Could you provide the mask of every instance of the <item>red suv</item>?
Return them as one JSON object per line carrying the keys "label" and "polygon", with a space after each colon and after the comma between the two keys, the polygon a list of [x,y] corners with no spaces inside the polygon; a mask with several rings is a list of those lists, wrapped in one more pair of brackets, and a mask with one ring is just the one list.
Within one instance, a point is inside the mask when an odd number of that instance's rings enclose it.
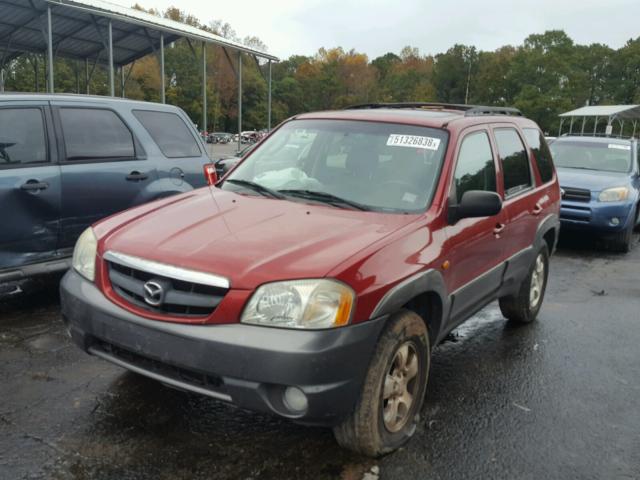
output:
{"label": "red suv", "polygon": [[537,125],[514,109],[419,103],[362,105],[344,110],[305,114],[287,120],[214,186],[134,208],[97,223],[81,235],[74,252],[73,268],[62,281],[62,311],[74,341],[87,352],[171,386],[213,397],[245,408],[271,412],[301,423],[331,426],[340,445],[374,457],[396,449],[414,434],[427,386],[431,351],[450,331],[496,298],[505,317],[516,323],[533,322],[541,307],[547,282],[549,257],[558,239],[560,192],[549,150]]}

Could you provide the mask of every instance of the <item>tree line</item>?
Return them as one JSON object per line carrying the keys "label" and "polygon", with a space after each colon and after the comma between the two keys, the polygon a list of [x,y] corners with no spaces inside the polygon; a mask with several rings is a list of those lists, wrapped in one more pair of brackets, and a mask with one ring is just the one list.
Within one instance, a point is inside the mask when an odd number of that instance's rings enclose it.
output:
{"label": "tree line", "polygon": [[[531,34],[518,46],[505,46],[493,51],[482,51],[473,46],[456,44],[444,53],[424,55],[415,47],[406,47],[397,53],[388,53],[373,59],[354,50],[320,48],[314,56],[294,55],[272,66],[272,116],[274,125],[290,116],[307,111],[341,108],[359,103],[425,101],[506,106],[514,106],[539,123],[545,131],[555,135],[559,124],[558,114],[584,105],[613,104],[640,104],[640,37],[630,40],[618,50],[598,43],[587,45],[576,44],[563,30],[551,30],[541,34]],[[202,119],[202,80],[199,50],[185,40],[179,40],[165,48],[166,102],[182,107],[196,124]],[[237,56],[226,54],[219,46],[207,45],[207,115],[209,130],[234,132],[237,128]],[[267,66],[246,55],[243,60],[243,129],[263,129],[267,122]],[[124,68],[126,98],[160,101],[160,71],[158,57],[149,55]],[[5,90],[10,91],[44,91],[46,70],[44,55],[24,54],[5,67]],[[161,12],[152,9],[145,11],[201,28],[266,52],[265,44],[256,37],[240,38],[229,24],[219,20],[204,25],[196,18],[174,7]],[[54,61],[56,92],[86,92],[84,63],[59,58]],[[93,70],[88,87],[90,94],[108,95],[107,70],[103,65]],[[121,93],[121,86],[116,82],[116,96]]]}

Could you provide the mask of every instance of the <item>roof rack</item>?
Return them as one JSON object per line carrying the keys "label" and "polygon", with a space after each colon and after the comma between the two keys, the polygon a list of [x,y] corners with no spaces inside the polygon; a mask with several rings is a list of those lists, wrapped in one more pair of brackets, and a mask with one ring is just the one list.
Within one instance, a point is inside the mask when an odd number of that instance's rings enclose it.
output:
{"label": "roof rack", "polygon": [[368,109],[380,109],[384,108],[397,109],[415,109],[438,110],[457,110],[463,112],[465,116],[488,115],[499,115],[522,116],[521,111],[515,108],[495,106],[486,106],[459,104],[454,104],[431,102],[401,102],[397,103],[373,103],[353,105],[345,108],[345,110]]}

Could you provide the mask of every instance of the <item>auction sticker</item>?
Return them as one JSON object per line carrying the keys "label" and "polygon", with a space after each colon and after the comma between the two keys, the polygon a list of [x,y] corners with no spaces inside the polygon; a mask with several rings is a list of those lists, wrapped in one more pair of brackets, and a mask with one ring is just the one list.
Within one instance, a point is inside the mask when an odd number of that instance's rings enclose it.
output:
{"label": "auction sticker", "polygon": [[616,149],[630,151],[631,149],[630,145],[612,144],[608,144],[608,148],[611,149]]}
{"label": "auction sticker", "polygon": [[395,146],[417,148],[432,150],[437,150],[440,144],[440,139],[429,137],[412,135],[390,134],[386,144],[388,146]]}

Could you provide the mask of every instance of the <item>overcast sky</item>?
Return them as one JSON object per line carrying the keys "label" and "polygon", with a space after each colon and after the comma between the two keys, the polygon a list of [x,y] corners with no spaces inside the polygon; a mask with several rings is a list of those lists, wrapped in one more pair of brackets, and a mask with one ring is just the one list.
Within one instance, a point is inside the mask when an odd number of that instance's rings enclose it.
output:
{"label": "overcast sky", "polygon": [[[423,54],[433,54],[445,51],[455,43],[473,45],[484,50],[491,50],[507,44],[516,45],[521,43],[527,35],[551,29],[564,29],[578,44],[603,43],[615,48],[622,46],[628,39],[640,36],[640,0],[404,0],[400,1],[380,0],[359,1],[351,0],[238,0],[232,1],[192,0],[136,0],[145,8],[153,7],[162,10],[174,5],[200,19],[205,24],[214,19],[222,19],[230,24],[241,38],[251,34],[257,36],[269,47],[269,52],[285,59],[293,54],[312,55],[321,47],[329,48],[339,46],[368,54],[371,59],[390,51],[397,53],[406,45],[418,47]],[[135,0],[110,0],[125,6],[133,4]]]}

